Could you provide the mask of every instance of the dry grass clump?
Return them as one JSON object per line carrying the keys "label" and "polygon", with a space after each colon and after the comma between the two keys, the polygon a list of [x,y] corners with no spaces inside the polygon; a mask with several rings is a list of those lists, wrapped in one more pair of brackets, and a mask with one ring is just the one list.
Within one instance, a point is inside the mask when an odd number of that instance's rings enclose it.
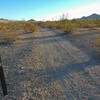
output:
{"label": "dry grass clump", "polygon": [[23,24],[23,28],[25,32],[32,32],[32,33],[37,31],[38,30],[37,26],[30,22],[24,22]]}
{"label": "dry grass clump", "polygon": [[0,34],[0,43],[13,43],[15,40],[16,42],[17,36],[16,34],[6,33],[2,33],[4,34]]}
{"label": "dry grass clump", "polygon": [[32,22],[9,22],[7,23],[0,23],[0,31],[4,32],[7,31],[11,31],[9,32],[15,31],[13,32],[18,31],[22,31],[22,30],[26,32],[34,32],[38,30],[37,26]]}
{"label": "dry grass clump", "polygon": [[38,30],[37,26],[32,22],[9,22],[11,21],[8,22],[4,23],[6,22],[1,22],[0,25],[0,42],[3,43],[13,43],[18,37],[19,33],[23,33],[24,31],[24,33],[31,32],[32,33]]}
{"label": "dry grass clump", "polygon": [[100,29],[100,19],[96,20],[95,21],[96,27],[99,27]]}
{"label": "dry grass clump", "polygon": [[82,28],[86,28],[95,29],[99,27],[100,27],[100,20],[81,20],[76,19],[72,20],[72,23],[76,24],[77,27]]}
{"label": "dry grass clump", "polygon": [[64,32],[65,33],[67,34],[76,32],[78,28],[72,23],[70,22],[67,23],[59,26],[59,28],[61,28]]}
{"label": "dry grass clump", "polygon": [[100,39],[96,40],[94,44],[96,47],[100,47]]}
{"label": "dry grass clump", "polygon": [[96,27],[95,23],[93,21],[89,20],[83,20],[85,21],[80,21],[79,26],[80,24],[80,27],[84,28],[88,28],[92,29]]}
{"label": "dry grass clump", "polygon": [[52,23],[48,24],[49,29],[50,28],[55,28],[53,29],[57,28],[57,24],[55,23]]}
{"label": "dry grass clump", "polygon": [[83,28],[96,29],[100,27],[100,20],[83,20],[75,19],[71,20],[65,19],[61,19],[63,20],[55,21],[51,21],[43,22],[39,22],[38,24],[45,28],[46,27],[54,29],[58,29],[62,30],[66,33],[73,33],[77,31],[78,31],[79,28]]}
{"label": "dry grass clump", "polygon": [[72,33],[76,31],[77,30],[77,26],[76,28],[75,25],[70,21],[66,20],[63,20],[59,21],[53,21],[49,22],[51,21],[45,22],[43,22],[39,24],[43,27],[46,27],[54,29],[58,29],[62,30],[66,33],[69,34],[67,33]]}
{"label": "dry grass clump", "polygon": [[14,25],[13,24],[9,22],[10,23],[6,22],[8,23],[0,23],[0,43],[12,43],[17,39],[17,35],[16,34],[12,34],[14,27]]}
{"label": "dry grass clump", "polygon": [[56,28],[57,27],[57,23],[54,21],[47,21],[45,22],[39,22],[38,25],[42,26],[44,28]]}

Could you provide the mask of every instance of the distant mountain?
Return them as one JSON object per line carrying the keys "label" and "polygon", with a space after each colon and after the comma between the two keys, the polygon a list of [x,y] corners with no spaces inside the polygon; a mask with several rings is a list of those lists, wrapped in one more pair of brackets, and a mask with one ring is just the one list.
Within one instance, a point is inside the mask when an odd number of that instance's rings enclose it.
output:
{"label": "distant mountain", "polygon": [[36,20],[33,19],[29,19],[31,20],[28,20],[28,22],[32,22]]}
{"label": "distant mountain", "polygon": [[100,19],[100,15],[98,14],[92,14],[92,15],[85,17],[84,15],[81,19],[80,17],[80,20],[84,20],[93,19]]}
{"label": "distant mountain", "polygon": [[0,22],[4,22],[9,20],[7,19],[0,18]]}

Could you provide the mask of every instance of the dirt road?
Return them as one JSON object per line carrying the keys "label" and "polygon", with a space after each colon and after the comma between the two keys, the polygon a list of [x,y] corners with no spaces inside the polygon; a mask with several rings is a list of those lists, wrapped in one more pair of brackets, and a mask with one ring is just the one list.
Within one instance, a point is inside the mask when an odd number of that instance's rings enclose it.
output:
{"label": "dirt road", "polygon": [[93,42],[98,38],[98,35],[99,31],[81,32],[80,34],[66,35],[59,33],[58,33],[54,30],[49,29],[40,27],[38,32],[33,34],[34,33],[29,33],[20,35],[20,42],[12,45],[0,45],[0,53],[3,54],[3,62],[5,73],[8,90],[9,95],[4,98],[2,96],[2,92],[0,87],[0,100],[53,100],[100,100],[100,66],[99,53],[99,49],[93,46]]}

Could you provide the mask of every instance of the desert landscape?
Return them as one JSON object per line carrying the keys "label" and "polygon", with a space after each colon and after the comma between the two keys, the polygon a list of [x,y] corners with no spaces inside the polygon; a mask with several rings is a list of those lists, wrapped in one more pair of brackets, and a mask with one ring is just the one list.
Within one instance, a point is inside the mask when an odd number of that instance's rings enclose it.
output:
{"label": "desert landscape", "polygon": [[4,97],[3,96],[1,87],[0,89],[0,100],[99,100],[100,98],[100,50],[99,45],[100,31],[99,26],[100,28],[100,21],[98,20],[67,20],[63,19],[65,20],[56,21],[52,21],[42,22],[38,21],[30,22],[1,22],[0,25],[0,53],[2,56],[3,65],[6,81],[8,91],[8,95]]}
{"label": "desert landscape", "polygon": [[1,0],[0,3],[0,100],[100,100],[100,0],[41,0]]}

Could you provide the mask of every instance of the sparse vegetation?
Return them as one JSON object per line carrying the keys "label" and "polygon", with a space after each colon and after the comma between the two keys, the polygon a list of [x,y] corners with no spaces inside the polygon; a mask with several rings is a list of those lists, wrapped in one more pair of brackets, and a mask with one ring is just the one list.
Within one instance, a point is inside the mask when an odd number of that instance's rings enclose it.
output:
{"label": "sparse vegetation", "polygon": [[100,20],[99,19],[97,20],[83,20],[75,19],[71,20],[65,19],[64,19],[57,21],[53,21],[41,22],[37,23],[43,27],[46,27],[54,29],[58,29],[62,30],[66,33],[73,33],[79,30],[77,29],[80,28],[84,28],[95,29],[100,27]]}
{"label": "sparse vegetation", "polygon": [[46,27],[55,29],[59,29],[63,31],[68,34],[68,33],[72,33],[76,31],[77,29],[77,27],[70,21],[66,20],[63,20],[59,21],[45,22],[39,23],[42,27]]}
{"label": "sparse vegetation", "polygon": [[31,32],[32,33],[38,30],[37,26],[32,22],[1,22],[0,25],[0,42],[3,43],[1,42],[6,43],[10,43],[14,42],[17,38],[18,37],[18,33],[21,33],[19,32],[24,33],[22,32],[26,33]]}
{"label": "sparse vegetation", "polygon": [[100,47],[100,39],[96,40],[94,44],[96,47]]}
{"label": "sparse vegetation", "polygon": [[38,27],[37,29],[37,26],[30,22],[25,22],[24,24],[23,22],[23,27],[25,32],[32,32],[32,33],[36,31],[37,31]]}
{"label": "sparse vegetation", "polygon": [[15,34],[7,33],[3,33],[5,34],[0,34],[0,43],[12,43],[17,39],[17,35]]}
{"label": "sparse vegetation", "polygon": [[[54,29],[58,29],[62,30],[65,34],[70,34],[78,31],[79,28],[84,28],[95,29],[99,27],[100,27],[100,20],[80,20],[76,19],[70,20],[66,19],[62,19],[58,21],[51,21],[41,22],[43,21],[39,22],[1,22],[0,25],[0,33],[4,34],[1,36],[0,35],[0,40],[3,40],[3,37],[6,37],[7,38],[7,35],[10,42],[12,37],[12,41],[14,41],[16,36],[14,35],[15,33],[15,32],[19,31],[17,32],[24,33],[22,32],[26,33],[30,33],[28,32],[32,33],[36,32],[38,30],[37,25],[37,24],[40,25],[45,28],[47,27],[48,28]],[[14,38],[13,40],[13,35],[14,37]],[[7,39],[5,40],[9,41]]]}

